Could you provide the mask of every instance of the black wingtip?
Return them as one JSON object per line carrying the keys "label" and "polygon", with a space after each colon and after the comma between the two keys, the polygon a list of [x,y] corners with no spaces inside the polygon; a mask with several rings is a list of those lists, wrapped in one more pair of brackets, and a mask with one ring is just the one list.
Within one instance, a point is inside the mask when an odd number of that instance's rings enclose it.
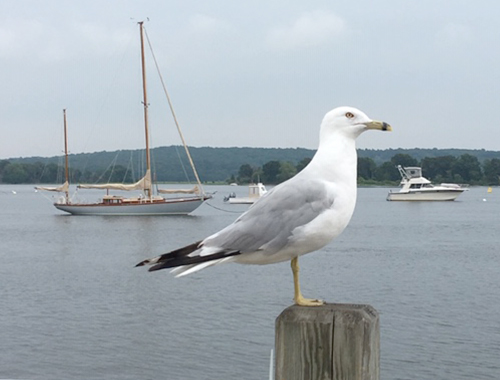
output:
{"label": "black wingtip", "polygon": [[148,268],[148,272],[152,272],[167,268],[171,268],[167,266],[165,266],[158,264],[159,265],[150,266],[152,267]]}
{"label": "black wingtip", "polygon": [[[175,250],[157,257],[151,259],[147,259],[142,261],[135,265],[135,267],[146,266],[144,265],[159,263],[165,261],[169,262],[173,260],[178,258],[187,256],[191,253],[199,248],[202,241],[197,242],[189,245]],[[158,269],[153,269],[156,270]]]}
{"label": "black wingtip", "polygon": [[149,263],[149,260],[146,260],[142,261],[135,265],[135,267],[145,266],[145,265]]}

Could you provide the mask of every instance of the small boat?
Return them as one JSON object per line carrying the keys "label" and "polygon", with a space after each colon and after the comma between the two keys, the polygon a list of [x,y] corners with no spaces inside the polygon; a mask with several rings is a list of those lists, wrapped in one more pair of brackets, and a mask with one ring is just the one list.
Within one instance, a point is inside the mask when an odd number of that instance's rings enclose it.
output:
{"label": "small boat", "polygon": [[398,192],[389,191],[387,198],[388,201],[454,201],[459,195],[468,190],[467,185],[461,185],[450,183],[443,183],[439,185],[434,185],[427,179],[422,176],[422,171],[420,167],[403,167],[399,164],[397,167],[402,177],[401,184],[400,182],[401,188]]}
{"label": "small boat", "polygon": [[231,204],[252,204],[256,202],[262,196],[268,192],[265,187],[262,183],[258,182],[257,184],[249,184],[249,193],[248,197],[241,197],[239,198],[234,196],[230,196],[224,200],[228,201]]}
{"label": "small boat", "polygon": [[[37,187],[41,190],[65,192],[65,196],[60,198],[54,205],[59,210],[75,215],[182,215],[189,214],[211,197],[210,195],[205,193],[188,149],[181,132],[167,92],[164,85],[165,92],[175,122],[198,185],[190,189],[157,189],[155,195],[153,191],[149,142],[148,111],[149,104],[147,99],[144,42],[144,31],[143,22],[139,22],[140,32],[143,89],[144,123],[146,144],[146,172],[140,180],[132,184],[111,183],[103,184],[80,184],[76,188],[91,189],[98,189],[126,191],[142,191],[138,196],[128,197],[120,195],[111,195],[107,193],[99,202],[91,203],[73,202],[69,195],[68,162],[68,156],[66,130],[66,112],[64,111],[66,181],[62,186],[50,188],[46,187]],[[170,194],[168,198],[159,194]]]}

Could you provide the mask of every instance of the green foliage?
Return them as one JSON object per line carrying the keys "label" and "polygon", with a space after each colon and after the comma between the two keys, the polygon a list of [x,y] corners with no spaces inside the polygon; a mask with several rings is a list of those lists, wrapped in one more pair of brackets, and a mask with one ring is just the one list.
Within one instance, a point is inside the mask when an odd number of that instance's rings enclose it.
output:
{"label": "green foliage", "polygon": [[279,173],[277,176],[277,182],[280,183],[285,181],[291,178],[297,173],[297,169],[296,168],[291,162],[281,161],[280,164]]}
{"label": "green foliage", "polygon": [[358,178],[361,178],[365,180],[371,179],[375,178],[375,175],[377,167],[375,163],[371,158],[365,157],[358,157]]}
{"label": "green foliage", "polygon": [[4,172],[3,171],[5,167],[6,166],[11,162],[8,160],[1,160],[0,163],[0,174]]}
{"label": "green foliage", "polygon": [[26,164],[12,163],[8,163],[4,168],[3,172],[2,179],[4,183],[15,184],[25,183],[28,182],[29,176],[28,172],[26,171],[25,167],[30,167],[30,165]]}
{"label": "green foliage", "polygon": [[116,165],[113,169],[110,174],[108,182],[113,183],[132,183],[133,181],[131,174],[131,172],[121,165]]}
{"label": "green foliage", "polygon": [[311,157],[306,157],[299,161],[297,165],[296,164],[296,169],[297,173],[303,170],[309,163],[312,159]]}
{"label": "green foliage", "polygon": [[[58,178],[63,169],[54,163],[49,163],[42,171],[39,177],[35,177],[33,182],[36,183],[40,182],[41,183],[53,183],[62,182],[62,174],[61,175],[61,180],[59,181],[58,182]],[[38,162],[34,164],[38,164],[40,162]]]}
{"label": "green foliage", "polygon": [[399,153],[395,155],[389,160],[393,163],[393,165],[397,167],[397,165],[400,165],[404,167],[413,167],[418,166],[418,160],[408,154],[403,153]]}
{"label": "green foliage", "polygon": [[[421,166],[425,177],[435,182],[453,182],[488,185],[500,185],[500,153],[482,150],[395,149],[383,150],[362,150],[358,150],[358,175],[359,183],[368,184],[379,184],[398,183],[400,179],[396,166]],[[202,182],[224,181],[244,183],[261,181],[267,184],[274,184],[284,181],[303,169],[310,161],[314,154],[313,150],[299,149],[232,148],[189,148]],[[145,161],[144,152],[139,150],[70,155],[70,183],[134,182],[141,178],[145,170]],[[61,157],[42,158],[37,157],[0,160],[0,183],[62,183],[64,176]],[[186,155],[182,147],[171,146],[152,149],[152,171],[157,181],[180,182],[194,182]]]}
{"label": "green foliage", "polygon": [[427,157],[422,160],[421,164],[424,175],[428,178],[432,178],[439,182],[445,181],[446,182],[453,182],[453,174],[452,167],[457,163],[457,158],[448,154],[447,156],[433,157]]}
{"label": "green foliage", "polygon": [[469,154],[462,154],[457,160],[452,168],[453,177],[458,176],[464,181],[468,183],[475,184],[479,182],[483,176],[481,167],[479,161],[476,157]]}
{"label": "green foliage", "polygon": [[484,168],[484,173],[485,181],[487,185],[500,185],[500,159],[494,158],[493,159],[485,161],[483,166]]}
{"label": "green foliage", "polygon": [[431,178],[438,182],[466,182],[470,184],[484,184],[483,171],[478,158],[470,154],[464,154],[458,157],[451,156],[451,155],[432,158],[433,157],[427,157],[422,160],[422,169],[426,176]]}
{"label": "green foliage", "polygon": [[[399,172],[396,167],[392,162],[388,161],[378,167],[375,171],[375,180],[386,183],[391,182],[399,181],[401,179]],[[364,179],[369,179],[368,177]]]}
{"label": "green foliage", "polygon": [[281,166],[279,161],[270,161],[266,163],[265,163],[262,168],[262,182],[266,183],[267,184],[274,184],[279,183],[278,174],[279,176],[280,172]]}
{"label": "green foliage", "polygon": [[245,164],[240,166],[240,168],[238,172],[238,182],[241,183],[249,183],[253,181],[253,179],[254,169],[249,164]]}
{"label": "green foliage", "polygon": [[4,181],[2,179],[3,177],[3,173],[5,168],[9,163],[10,165],[10,161],[6,160],[1,160],[0,163],[0,183]]}

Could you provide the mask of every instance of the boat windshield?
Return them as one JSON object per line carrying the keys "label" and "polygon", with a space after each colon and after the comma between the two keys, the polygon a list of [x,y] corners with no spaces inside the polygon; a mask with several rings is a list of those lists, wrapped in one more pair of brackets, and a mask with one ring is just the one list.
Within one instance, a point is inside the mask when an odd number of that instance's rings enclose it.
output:
{"label": "boat windshield", "polygon": [[405,167],[404,169],[408,178],[418,178],[422,177],[422,172],[420,167]]}

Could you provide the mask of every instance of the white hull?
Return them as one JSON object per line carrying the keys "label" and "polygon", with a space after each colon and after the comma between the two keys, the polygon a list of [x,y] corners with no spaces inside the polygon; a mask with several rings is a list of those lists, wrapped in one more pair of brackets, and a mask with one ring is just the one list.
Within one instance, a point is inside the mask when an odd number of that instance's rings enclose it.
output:
{"label": "white hull", "polygon": [[432,190],[430,191],[420,191],[398,192],[390,192],[387,197],[387,201],[452,201],[456,199],[464,190]]}
{"label": "white hull", "polygon": [[230,204],[252,204],[256,202],[259,198],[254,198],[256,197],[251,198],[248,197],[244,198],[230,198],[229,201]]}
{"label": "white hull", "polygon": [[151,203],[147,202],[131,204],[112,204],[114,205],[100,203],[88,204],[53,204],[57,209],[75,215],[108,215],[112,216],[127,215],[185,215],[190,213],[200,206],[208,197],[203,198],[169,199],[164,201]]}

